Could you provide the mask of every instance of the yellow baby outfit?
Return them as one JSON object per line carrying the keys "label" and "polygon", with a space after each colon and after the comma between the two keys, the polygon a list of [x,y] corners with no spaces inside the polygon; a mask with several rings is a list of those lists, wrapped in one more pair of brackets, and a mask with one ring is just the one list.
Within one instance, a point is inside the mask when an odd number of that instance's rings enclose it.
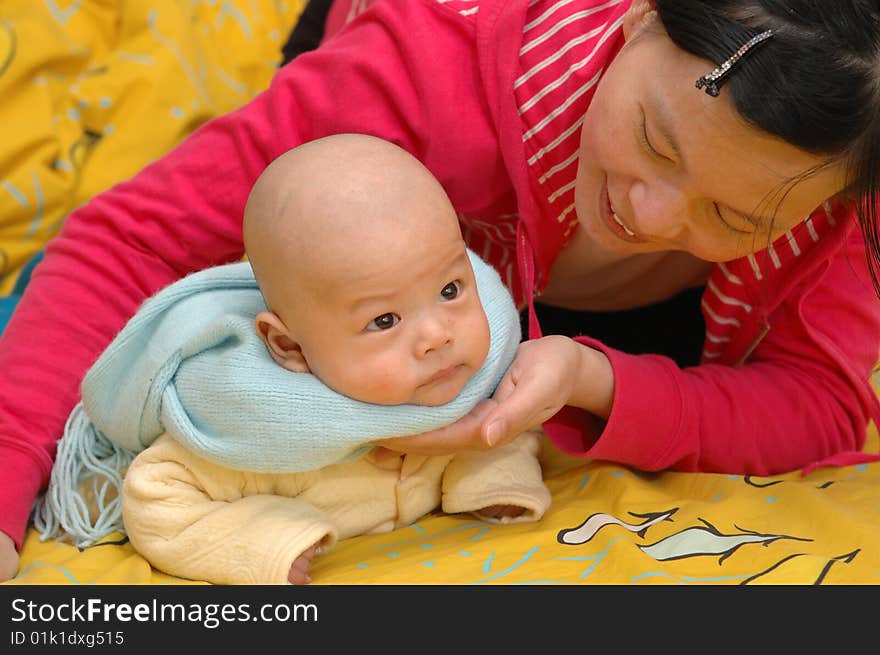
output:
{"label": "yellow baby outfit", "polygon": [[550,505],[551,496],[543,481],[538,457],[543,432],[539,428],[525,433],[512,443],[483,452],[467,452],[446,456],[406,455],[379,463],[369,456],[307,472],[279,474],[243,472],[217,465],[190,452],[165,433],[134,459],[126,474],[122,494],[122,514],[131,544],[156,568],[177,576],[220,584],[286,584],[292,561],[312,545],[319,544],[319,551],[333,546],[337,540],[361,534],[386,532],[409,524],[438,507],[448,513],[473,512],[492,505],[512,505],[526,509],[519,518],[481,519],[491,522],[538,521]]}

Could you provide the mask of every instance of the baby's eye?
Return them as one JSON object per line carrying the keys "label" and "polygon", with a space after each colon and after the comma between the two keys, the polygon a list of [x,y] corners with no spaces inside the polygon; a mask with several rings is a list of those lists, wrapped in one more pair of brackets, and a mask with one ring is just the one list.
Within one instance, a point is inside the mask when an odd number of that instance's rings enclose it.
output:
{"label": "baby's eye", "polygon": [[458,281],[454,281],[449,283],[441,290],[440,294],[441,298],[445,301],[453,300],[459,295],[461,288],[461,283]]}
{"label": "baby's eye", "polygon": [[396,325],[400,320],[399,316],[393,313],[386,313],[376,317],[367,325],[366,330],[370,330],[374,331],[381,330],[386,330]]}

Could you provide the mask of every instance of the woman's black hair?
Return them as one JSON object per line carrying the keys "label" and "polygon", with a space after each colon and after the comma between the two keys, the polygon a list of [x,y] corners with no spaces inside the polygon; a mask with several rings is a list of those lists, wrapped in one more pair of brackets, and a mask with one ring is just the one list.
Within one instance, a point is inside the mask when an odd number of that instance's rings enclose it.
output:
{"label": "woman's black hair", "polygon": [[876,0],[655,0],[659,17],[673,42],[687,52],[720,64],[752,37],[770,28],[774,35],[748,54],[726,80],[734,107],[746,122],[803,150],[846,165],[847,187],[840,192],[853,200],[865,241],[874,288],[880,296],[880,101],[880,2]]}

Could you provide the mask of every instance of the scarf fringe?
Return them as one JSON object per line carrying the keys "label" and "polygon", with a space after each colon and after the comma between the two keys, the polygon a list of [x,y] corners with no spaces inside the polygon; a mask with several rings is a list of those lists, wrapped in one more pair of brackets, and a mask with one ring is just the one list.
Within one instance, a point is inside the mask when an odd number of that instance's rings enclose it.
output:
{"label": "scarf fringe", "polygon": [[125,534],[121,510],[121,495],[124,474],[136,453],[116,445],[94,427],[80,401],[70,414],[60,441],[48,488],[36,501],[32,519],[42,542],[50,539],[67,540],[80,549],[90,546],[113,531]]}

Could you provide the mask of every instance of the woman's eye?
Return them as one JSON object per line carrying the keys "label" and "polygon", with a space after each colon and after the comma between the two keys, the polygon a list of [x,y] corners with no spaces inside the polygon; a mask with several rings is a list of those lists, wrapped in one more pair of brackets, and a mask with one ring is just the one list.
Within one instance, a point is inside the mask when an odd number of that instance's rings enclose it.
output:
{"label": "woman's eye", "polygon": [[366,329],[371,331],[386,330],[396,325],[400,320],[398,315],[391,313],[386,313],[376,317],[367,325]]}
{"label": "woman's eye", "polygon": [[659,154],[652,146],[648,138],[646,126],[646,123],[643,118],[637,130],[637,137],[642,147],[650,154],[657,156],[659,156]]}
{"label": "woman's eye", "polygon": [[714,210],[716,215],[718,219],[725,229],[731,232],[739,234],[749,234],[749,232],[735,227],[729,222],[725,219],[717,203],[713,203]]}
{"label": "woman's eye", "polygon": [[637,140],[641,146],[650,156],[671,162],[675,164],[675,160],[657,150],[652,144],[648,135],[647,128],[647,120],[643,110],[641,111],[639,120],[635,125],[635,135]]}
{"label": "woman's eye", "polygon": [[441,298],[445,301],[453,300],[459,295],[461,288],[461,283],[458,281],[453,281],[448,284],[441,290],[440,294]]}

